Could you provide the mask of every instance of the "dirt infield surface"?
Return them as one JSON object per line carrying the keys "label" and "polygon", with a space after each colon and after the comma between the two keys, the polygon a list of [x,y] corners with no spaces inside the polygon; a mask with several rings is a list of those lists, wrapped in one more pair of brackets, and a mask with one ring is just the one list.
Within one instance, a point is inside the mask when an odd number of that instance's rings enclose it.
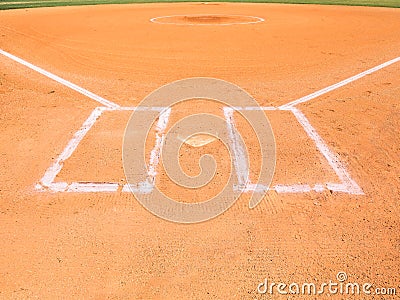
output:
{"label": "dirt infield surface", "polygon": [[[379,288],[396,288],[400,295],[399,255],[400,251],[399,215],[400,185],[400,9],[262,4],[187,3],[183,4],[144,4],[29,9],[0,12],[0,116],[2,124],[0,170],[0,299],[48,298],[131,299],[264,299],[279,295],[260,294],[256,287],[267,278],[271,283],[338,282],[337,272],[346,272],[349,282],[372,283],[372,295],[333,295],[326,292],[319,298],[353,299],[390,299],[394,296],[378,296]],[[185,78],[202,76],[227,80],[249,92],[265,110],[275,135],[277,155],[276,170],[270,190],[264,200],[254,209],[248,209],[249,194],[245,193],[228,211],[213,220],[189,225],[172,223],[156,217],[141,206],[130,192],[123,191],[126,185],[121,155],[124,130],[132,111],[123,108],[136,106],[148,94],[162,85]],[[199,172],[197,160],[203,153],[212,153],[221,162],[213,185],[201,193],[186,192],[170,183],[163,168],[159,165],[156,181],[159,187],[181,202],[198,202],[214,194],[230,172],[223,146],[214,141],[203,147],[183,147],[181,155],[182,168],[192,176]],[[171,110],[170,122],[202,109],[224,117],[221,107],[193,100]],[[250,177],[254,177],[260,161],[250,129],[234,111],[237,128],[245,134],[251,152]],[[88,97],[34,70],[35,65],[97,95]],[[80,129],[88,129],[68,158],[60,162],[60,156]],[[48,183],[43,179],[50,166],[63,166]],[[84,121],[93,120],[89,129]]]}

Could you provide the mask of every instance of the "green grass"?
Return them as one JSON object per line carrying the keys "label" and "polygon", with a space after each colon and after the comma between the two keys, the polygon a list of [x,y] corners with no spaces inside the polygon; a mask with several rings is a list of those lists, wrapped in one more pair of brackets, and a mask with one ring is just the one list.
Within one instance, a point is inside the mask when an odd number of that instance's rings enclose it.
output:
{"label": "green grass", "polygon": [[[62,6],[81,5],[110,4],[140,3],[169,2],[203,2],[206,0],[0,0],[0,10],[9,9],[25,8],[46,7]],[[361,6],[372,6],[393,7],[400,8],[400,0],[221,0],[217,2],[246,2],[269,3],[306,4],[342,5]],[[212,0],[206,2],[213,2]]]}

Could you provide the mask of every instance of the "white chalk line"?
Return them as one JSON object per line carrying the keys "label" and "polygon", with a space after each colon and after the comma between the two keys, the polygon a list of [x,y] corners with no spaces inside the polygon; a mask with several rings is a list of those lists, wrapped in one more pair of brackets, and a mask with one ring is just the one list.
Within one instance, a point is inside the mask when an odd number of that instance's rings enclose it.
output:
{"label": "white chalk line", "polygon": [[[310,138],[314,141],[316,146],[325,158],[331,167],[345,186],[347,190],[350,194],[364,194],[362,190],[358,185],[349,175],[346,169],[335,154],[331,152],[329,148],[302,112],[298,109],[293,107],[291,110]],[[336,184],[327,184],[331,187],[336,187]]]}
{"label": "white chalk line", "polygon": [[72,182],[68,187],[66,191],[67,192],[87,192],[85,193],[94,192],[115,192],[119,189],[119,184],[117,183],[88,183]]}
{"label": "white chalk line", "polygon": [[[249,173],[244,150],[235,136],[236,129],[233,117],[234,108],[229,107],[224,107],[224,114],[226,119],[228,132],[232,143],[233,155],[234,162],[239,184],[234,187],[236,191],[247,192],[265,192],[270,190],[274,190],[278,193],[297,193],[333,191],[354,194],[363,194],[361,188],[352,180],[344,167],[336,156],[332,153],[305,116],[297,108],[287,109],[293,113],[308,135],[315,143],[317,147],[342,182],[343,183],[336,183],[316,184],[312,186],[305,184],[283,185],[279,184],[272,187],[269,187],[262,184],[251,184],[249,178]],[[73,182],[70,184],[63,182],[54,182],[54,179],[61,170],[63,166],[63,162],[70,157],[75,150],[79,143],[101,115],[103,111],[128,110],[135,110],[137,107],[121,107],[121,109],[114,109],[98,107],[92,113],[79,130],[75,134],[73,138],[55,162],[46,172],[41,181],[42,185],[36,187],[40,190],[50,190],[54,192],[115,192],[121,187],[123,192],[133,191],[146,194],[151,193],[154,186],[157,173],[156,169],[159,163],[159,159],[164,139],[164,134],[169,118],[171,112],[170,108],[164,109],[160,116],[156,126],[156,140],[155,145],[151,152],[147,180],[148,181],[139,183],[135,186],[127,184],[123,185],[111,182],[100,183],[80,182]],[[142,110],[147,110],[152,108],[145,108]]]}
{"label": "white chalk line", "polygon": [[122,106],[114,108],[106,107],[104,107],[105,112],[106,111],[154,111],[163,112],[163,111],[168,109],[170,107],[148,107],[140,106],[136,107],[137,106],[120,107]]}
{"label": "white chalk line", "polygon": [[156,139],[154,148],[151,150],[148,171],[148,175],[147,180],[150,184],[154,186],[157,173],[157,166],[158,166],[161,153],[164,142],[165,137],[164,133],[166,129],[171,111],[171,108],[169,108],[160,113],[159,119],[156,126]]}
{"label": "white chalk line", "polygon": [[[62,169],[65,161],[72,155],[82,140],[104,111],[135,111],[133,110],[145,111],[152,110],[161,111],[159,119],[156,126],[156,141],[155,146],[151,152],[147,180],[147,182],[139,183],[138,190],[147,193],[151,192],[155,182],[156,170],[158,164],[164,140],[164,134],[169,118],[171,112],[171,108],[167,108],[125,107],[116,108],[100,107],[96,107],[81,127],[74,135],[62,152],[51,166],[46,171],[39,184],[34,187],[38,190],[50,190],[53,192],[112,192],[118,190],[119,184],[111,182],[100,183],[84,182],[73,182],[69,184],[65,182],[55,182],[55,179]],[[129,186],[131,190],[136,188]],[[125,188],[129,188],[127,184]]]}
{"label": "white chalk line", "polygon": [[40,182],[44,187],[49,187],[54,181],[56,177],[61,170],[65,161],[69,158],[76,149],[81,141],[90,129],[101,115],[104,110],[100,107],[96,107],[81,127],[74,135],[62,152],[55,161],[46,171]]}
{"label": "white chalk line", "polygon": [[[223,26],[240,25],[255,24],[260,23],[266,21],[263,18],[254,16],[237,15],[215,14],[191,14],[189,15],[172,15],[155,17],[150,19],[150,22],[155,23],[166,25],[191,26]],[[223,23],[219,24],[211,24],[191,23],[184,23],[164,22],[157,21],[160,19],[166,19],[174,17],[200,17],[202,16],[210,16],[241,17],[245,17],[249,18],[256,19],[256,21],[242,22]]]}
{"label": "white chalk line", "polygon": [[233,153],[233,162],[234,164],[239,186],[245,186],[250,183],[249,180],[249,170],[247,160],[246,152],[243,148],[240,142],[240,138],[235,124],[233,115],[234,111],[231,107],[224,107],[223,110],[226,122],[229,137],[230,137],[232,151]]}
{"label": "white chalk line", "polygon": [[375,72],[393,64],[400,61],[400,57],[398,57],[393,59],[365,71],[332,85],[324,88],[306,96],[300,98],[296,100],[283,105],[278,108],[281,109],[289,109],[299,104],[307,102],[320,96],[327,93],[346,85],[359,79],[367,75],[369,75]]}
{"label": "white chalk line", "polygon": [[77,85],[45,70],[26,61],[1,49],[0,50],[0,54],[1,54],[39,73],[73,90],[77,91],[77,92],[90,98],[91,99],[96,101],[107,107],[114,108],[120,107],[119,105],[103,98]]}
{"label": "white chalk line", "polygon": [[[123,192],[133,191],[146,194],[151,193],[154,186],[157,173],[157,168],[164,141],[164,133],[168,123],[171,109],[167,107],[160,107],[155,109],[150,107],[121,107],[117,109],[113,108],[97,107],[91,114],[81,127],[74,135],[64,150],[49,169],[45,173],[39,184],[35,187],[39,190],[49,190],[53,192],[115,192],[121,187]],[[152,110],[156,110],[161,112],[156,127],[156,138],[155,145],[150,154],[150,158],[147,179],[147,181],[139,183],[135,186],[127,184],[123,185],[112,182],[96,183],[84,182],[73,182],[70,184],[63,182],[54,182],[56,177],[62,169],[64,161],[69,158],[76,149],[78,145],[104,111],[132,111],[138,109],[145,111]],[[337,157],[333,154],[302,112],[296,108],[286,109],[293,113],[310,138],[315,142],[317,148],[321,153],[335,172],[342,183],[336,183],[316,184],[313,186],[306,184],[282,185],[279,184],[272,187],[268,187],[262,184],[252,184],[249,179],[249,172],[244,150],[238,140],[236,126],[234,120],[233,113],[236,109],[229,107],[223,109],[232,146],[234,164],[238,179],[238,185],[234,187],[236,191],[247,192],[265,192],[270,190],[274,190],[278,193],[290,193],[323,192],[327,190],[352,194],[363,194],[363,192],[354,180],[352,180],[348,173]],[[254,110],[256,107],[243,107],[236,110]]]}
{"label": "white chalk line", "polygon": [[[96,183],[94,182],[74,182],[70,183],[64,182],[54,182],[46,188],[42,186],[36,186],[37,191],[66,192],[92,193],[94,192],[108,192],[112,193],[120,190],[124,193],[129,193],[133,191],[136,193],[147,194],[151,193],[155,185],[148,184],[141,183],[136,185],[124,184],[113,182]],[[274,191],[279,194],[290,194],[315,192],[319,193],[331,191],[334,192],[349,193],[346,186],[342,184],[317,184],[312,185],[306,184],[279,184],[272,186],[268,186],[261,184],[252,184],[245,187],[237,185],[233,186],[235,191],[245,193],[264,193],[270,191]]]}
{"label": "white chalk line", "polygon": [[246,107],[240,106],[233,106],[232,109],[236,111],[274,111],[279,110],[279,107],[267,106],[244,106]]}
{"label": "white chalk line", "polygon": [[270,191],[275,191],[278,193],[303,193],[314,192],[321,193],[327,191],[339,192],[343,192],[347,193],[348,192],[342,184],[338,184],[335,186],[328,186],[328,184],[318,184],[318,183],[311,186],[308,184],[278,184],[271,187],[263,184],[252,184],[248,185],[244,188],[239,186],[234,186],[234,190],[246,193],[249,192],[255,192],[262,193]]}
{"label": "white chalk line", "polygon": [[[113,182],[96,183],[92,182],[74,182],[70,183],[64,182],[54,182],[46,188],[40,185],[35,188],[39,191],[64,192],[92,193],[94,192],[117,192],[120,188],[122,193],[129,193],[133,191],[136,193],[147,194],[151,193],[155,185],[141,183],[136,185],[124,184]],[[347,187],[344,185],[339,183],[337,184],[316,184],[312,185],[306,184],[279,184],[272,186],[268,186],[261,184],[252,184],[245,187],[237,185],[234,186],[234,190],[238,192],[247,193],[253,192],[260,193],[264,193],[270,191],[274,191],[279,194],[296,193],[305,193],[314,192],[319,193],[331,191],[334,192],[349,193]]]}

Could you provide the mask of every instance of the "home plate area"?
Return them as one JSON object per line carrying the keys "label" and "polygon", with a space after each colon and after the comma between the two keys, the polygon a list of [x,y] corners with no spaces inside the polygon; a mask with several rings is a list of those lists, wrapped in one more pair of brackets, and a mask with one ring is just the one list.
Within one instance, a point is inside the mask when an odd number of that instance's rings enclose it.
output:
{"label": "home plate area", "polygon": [[[170,180],[162,165],[161,151],[165,135],[175,123],[186,116],[198,113],[210,113],[225,119],[228,129],[235,127],[242,137],[249,155],[248,168],[249,179],[246,185],[239,188],[243,192],[265,192],[272,190],[278,193],[318,193],[327,191],[354,194],[363,194],[362,190],[351,177],[337,155],[333,153],[302,112],[294,107],[245,107],[227,108],[218,103],[205,100],[193,99],[168,108],[156,107],[121,107],[115,108],[99,107],[94,110],[41,180],[36,187],[40,191],[63,192],[129,192],[133,189],[140,193],[150,193],[155,186],[138,183],[134,186],[128,186],[124,174],[122,158],[122,147],[125,128],[133,111],[155,111],[160,114],[158,119],[148,133],[145,150],[148,173],[147,179],[166,195],[170,194],[179,195],[179,199],[197,201],[217,195],[228,181],[230,175],[238,176],[235,161],[247,160],[238,153],[230,153],[226,146],[219,139],[204,135],[195,136],[183,143],[179,153],[179,160],[183,171],[191,177],[200,174],[199,160],[202,155],[209,154],[213,156],[218,167],[213,178],[206,186],[196,189],[187,189]],[[274,176],[271,184],[261,182],[257,183],[261,162],[261,155],[257,135],[240,113],[241,110],[263,110],[269,120],[274,133],[276,148],[276,164]]]}

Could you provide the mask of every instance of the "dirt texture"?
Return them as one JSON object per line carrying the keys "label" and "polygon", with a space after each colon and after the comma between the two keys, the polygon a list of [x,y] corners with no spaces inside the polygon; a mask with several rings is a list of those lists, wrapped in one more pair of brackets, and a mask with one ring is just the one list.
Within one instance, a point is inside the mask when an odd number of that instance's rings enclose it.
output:
{"label": "dirt texture", "polygon": [[[36,185],[98,103],[5,57],[0,54],[0,118],[2,133],[0,137],[0,299],[54,298],[121,299],[266,299],[272,297],[287,299],[289,295],[259,295],[256,286],[266,278],[271,282],[334,282],[339,271],[345,271],[350,282],[369,282],[375,287],[396,287],[400,294],[400,219],[400,61],[331,92],[298,106],[331,150],[336,154],[366,195],[354,195],[332,191],[283,194],[271,191],[255,209],[248,208],[249,194],[244,194],[225,214],[206,222],[189,225],[177,224],[160,219],[143,208],[130,193],[57,193],[36,191]],[[186,4],[144,4],[24,9],[0,12],[0,48],[122,106],[135,106],[149,93],[167,83],[189,77],[216,77],[238,85],[248,92],[263,106],[279,106],[397,57],[400,49],[400,9],[303,5],[251,4]],[[113,182],[125,183],[121,157],[123,133],[131,112],[109,111],[102,115],[64,165],[55,181]],[[277,144],[277,163],[273,184],[315,184],[321,182],[337,182],[337,176],[291,112],[285,111],[267,111]],[[205,153],[212,153],[220,163],[213,183],[201,193],[185,191],[169,182],[161,165],[157,183],[165,192],[182,202],[198,202],[216,193],[231,171],[226,148],[216,140],[202,147],[182,146],[182,168],[192,176],[198,173],[198,158]],[[235,113],[238,129],[243,133],[251,155],[250,176],[256,176],[260,159],[254,137],[245,122]],[[189,102],[171,112],[171,122],[203,108],[223,117],[222,110],[217,106]],[[232,22],[229,18],[193,18],[197,15],[255,16],[266,20],[258,23],[221,26],[221,22]],[[154,23],[149,19],[173,15],[183,15],[180,25]],[[378,296],[326,295],[319,296],[341,299],[363,298],[382,299]],[[208,26],[183,25],[186,22],[208,22]]]}

